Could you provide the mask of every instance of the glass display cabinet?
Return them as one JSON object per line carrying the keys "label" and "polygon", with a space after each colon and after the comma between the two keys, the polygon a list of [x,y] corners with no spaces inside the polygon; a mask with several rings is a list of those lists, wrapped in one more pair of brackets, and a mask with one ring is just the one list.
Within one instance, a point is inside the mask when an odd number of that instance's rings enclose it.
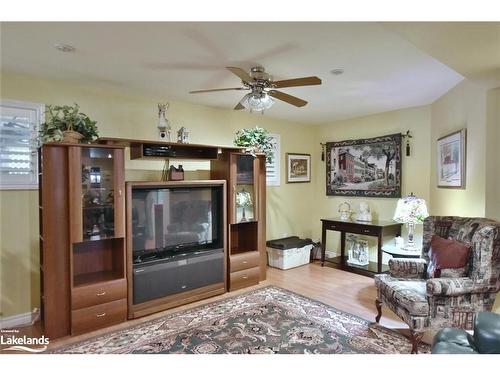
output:
{"label": "glass display cabinet", "polygon": [[103,147],[70,147],[69,151],[70,171],[70,240],[73,245],[72,258],[73,287],[111,280],[124,278],[124,199],[123,150]]}
{"label": "glass display cabinet", "polygon": [[52,338],[81,333],[125,321],[127,312],[127,286],[125,260],[124,175],[124,147],[77,144],[52,143],[41,146],[40,154],[40,211],[41,309],[45,333]]}
{"label": "glass display cabinet", "polygon": [[265,196],[266,182],[265,155],[256,156],[241,152],[223,152],[218,159],[211,162],[211,179],[223,179],[227,181],[228,191],[228,248],[228,287],[231,291],[257,284],[260,280],[264,280],[266,276],[267,255],[265,245]]}
{"label": "glass display cabinet", "polygon": [[257,160],[254,156],[247,154],[232,154],[232,168],[234,172],[232,181],[233,195],[232,207],[233,207],[231,222],[233,224],[249,222],[255,221],[257,216],[257,208],[258,203],[256,197],[256,182],[258,177],[256,175],[257,168],[256,164]]}
{"label": "glass display cabinet", "polygon": [[82,173],[81,178],[82,200],[82,236],[84,241],[89,240],[97,240],[115,237],[115,182],[114,169],[115,159],[113,156],[113,150],[100,148],[88,148],[82,150],[81,157],[81,169]]}

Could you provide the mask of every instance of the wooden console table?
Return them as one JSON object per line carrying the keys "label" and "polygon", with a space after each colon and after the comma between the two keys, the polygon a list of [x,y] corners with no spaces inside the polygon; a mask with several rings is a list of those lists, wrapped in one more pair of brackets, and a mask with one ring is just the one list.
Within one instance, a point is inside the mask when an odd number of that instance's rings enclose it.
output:
{"label": "wooden console table", "polygon": [[[386,236],[397,236],[401,235],[401,224],[390,221],[384,221],[374,220],[371,222],[361,222],[350,220],[341,220],[337,218],[320,219],[322,223],[321,260],[321,265],[324,266],[325,260],[332,263],[334,267],[347,271],[373,277],[374,274],[379,273],[386,272],[389,268],[382,264],[382,252],[383,238]],[[350,233],[375,237],[378,239],[377,252],[377,262],[371,262],[365,266],[356,265],[352,264],[348,264],[345,247],[346,239],[346,233]],[[340,256],[333,258],[325,259],[326,247],[326,239],[328,230],[341,232],[341,252]]]}

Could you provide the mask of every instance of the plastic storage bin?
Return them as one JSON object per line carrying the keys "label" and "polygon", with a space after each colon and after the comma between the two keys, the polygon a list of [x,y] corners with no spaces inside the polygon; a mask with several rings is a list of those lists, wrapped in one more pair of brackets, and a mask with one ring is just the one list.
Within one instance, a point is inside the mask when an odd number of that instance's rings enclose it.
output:
{"label": "plastic storage bin", "polygon": [[311,239],[301,239],[295,236],[279,239],[267,241],[267,246],[268,262],[269,266],[285,270],[307,264],[310,262],[310,253],[313,246]]}

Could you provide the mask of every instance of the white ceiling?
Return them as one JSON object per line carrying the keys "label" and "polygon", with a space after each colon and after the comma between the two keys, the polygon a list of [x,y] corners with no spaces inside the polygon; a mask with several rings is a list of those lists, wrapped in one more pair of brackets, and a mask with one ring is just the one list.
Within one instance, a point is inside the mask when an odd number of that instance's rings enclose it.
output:
{"label": "white ceiling", "polygon": [[435,57],[464,76],[488,87],[492,88],[500,86],[500,23],[495,22],[393,22],[383,24],[386,28],[397,33],[420,49]]}
{"label": "white ceiling", "polygon": [[[290,23],[265,23],[261,22],[245,23],[174,23],[96,23],[1,23],[1,66],[5,69],[148,95],[231,109],[244,94],[238,91],[190,95],[189,90],[240,86],[240,80],[223,67],[237,66],[247,69],[255,65],[262,65],[276,80],[315,75],[324,80],[321,86],[281,89],[285,92],[310,101],[307,106],[298,109],[280,101],[266,112],[267,116],[301,122],[320,123],[431,103],[463,79],[461,75],[416,47],[400,35],[377,23]],[[75,53],[61,53],[53,48],[56,43],[72,44],[76,49]],[[329,73],[334,67],[346,70],[342,76],[334,76]]]}

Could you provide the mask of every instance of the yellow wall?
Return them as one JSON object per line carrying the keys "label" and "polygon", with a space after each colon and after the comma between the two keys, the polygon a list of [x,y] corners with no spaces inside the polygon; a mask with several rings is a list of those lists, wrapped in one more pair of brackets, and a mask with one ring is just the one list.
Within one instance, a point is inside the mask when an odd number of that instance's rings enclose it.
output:
{"label": "yellow wall", "polygon": [[500,137],[500,87],[487,92],[487,116],[486,167],[486,216],[493,219],[500,220]]}
{"label": "yellow wall", "polygon": [[[430,192],[431,198],[430,213],[434,215],[448,215],[488,217],[500,220],[500,174],[499,170],[500,156],[499,146],[500,136],[499,126],[500,112],[500,98],[499,89],[489,91],[471,81],[464,81],[432,104],[431,136],[433,151],[431,155],[431,167]],[[467,158],[466,189],[449,189],[437,188],[436,157],[436,139],[462,128],[467,128]],[[493,311],[500,313],[500,293],[496,299]]]}
{"label": "yellow wall", "polygon": [[[413,136],[411,143],[412,154],[407,158],[403,149],[402,169],[403,173],[402,186],[402,194],[405,195],[411,192],[429,202],[429,177],[430,151],[430,106],[424,106],[399,110],[326,124],[319,127],[319,140],[323,143],[331,141],[338,141],[373,137],[398,133],[405,133],[408,129]],[[315,237],[320,237],[320,218],[338,216],[338,205],[345,201],[349,202],[354,210],[357,210],[360,201],[367,201],[371,208],[373,217],[382,220],[392,220],[398,198],[375,198],[326,196],[326,163],[319,160],[316,163],[316,182],[318,189],[316,196],[313,220],[316,224],[313,232]],[[332,233],[327,243],[329,249],[333,250],[338,248],[338,237]],[[375,242],[370,241],[371,256],[373,259]],[[417,241],[421,236],[421,228],[417,227]]]}
{"label": "yellow wall", "polygon": [[[487,98],[487,141],[486,145],[487,149],[486,180],[486,216],[496,220],[500,220],[500,134],[500,88],[488,91]],[[500,295],[497,295],[493,309],[493,312],[500,313]]]}
{"label": "yellow wall", "polygon": [[[486,90],[469,81],[464,81],[444,95],[431,106],[432,110],[431,141],[432,141],[430,186],[431,204],[430,213],[434,215],[452,215],[478,217],[485,216],[486,198]],[[466,189],[437,188],[436,157],[436,139],[463,128],[467,128],[467,136]]]}
{"label": "yellow wall", "polygon": [[[10,72],[2,72],[0,97],[6,98],[56,104],[79,103],[83,111],[98,122],[101,136],[147,139],[156,139],[156,103],[168,101],[172,104],[167,114],[175,130],[184,125],[191,131],[191,142],[230,145],[237,129],[258,125],[281,135],[281,186],[267,188],[267,238],[275,238],[292,234],[320,239],[320,218],[336,216],[339,202],[348,201],[356,208],[360,200],[368,201],[376,218],[391,221],[397,199],[325,197],[325,163],[320,160],[320,142],[372,137],[410,130],[413,136],[411,157],[403,156],[403,194],[413,193],[425,199],[432,214],[455,214],[465,216],[482,216],[492,211],[489,202],[498,202],[500,191],[498,167],[500,161],[498,121],[500,117],[500,97],[499,90],[488,93],[470,82],[462,83],[431,105],[405,109],[316,126],[273,119],[265,116],[184,103],[167,98],[149,97],[124,92],[108,91],[89,86],[79,85]],[[0,310],[4,317],[26,312],[37,306],[39,297],[37,191],[0,191]],[[466,126],[468,131],[467,188],[463,190],[436,189],[435,149],[437,138]],[[308,153],[312,154],[312,183],[285,184],[285,152]],[[130,180],[158,180],[162,162],[126,161],[126,178]],[[191,177],[207,178],[208,163],[182,162]],[[329,239],[328,248],[336,248],[339,240],[333,236]],[[421,225],[417,230],[417,240],[421,239]],[[496,310],[500,311],[500,304],[497,298]]]}
{"label": "yellow wall", "polygon": [[[2,72],[1,97],[5,98],[52,104],[71,104],[76,101],[83,111],[97,121],[101,136],[143,139],[156,139],[157,103],[169,101],[168,117],[175,131],[183,125],[191,131],[190,142],[195,143],[231,145],[236,129],[260,126],[281,135],[281,186],[267,188],[267,238],[275,238],[291,234],[310,237],[314,224],[310,219],[309,201],[303,198],[315,196],[315,183],[285,184],[285,152],[311,153],[314,161],[320,156],[315,136],[315,127],[274,119],[261,115],[196,105],[158,97],[148,97],[122,92],[107,91],[88,86],[79,85],[9,72]],[[0,191],[2,219],[0,225],[1,251],[0,278],[1,311],[4,317],[29,311],[38,305],[38,232],[37,193],[33,191]],[[163,162],[151,161],[126,161],[127,179],[154,179],[163,166]],[[196,163],[182,162],[186,170],[208,170],[208,162]],[[207,173],[199,172],[199,176],[206,178]]]}
{"label": "yellow wall", "polygon": [[0,310],[4,316],[8,316],[28,312],[34,307],[39,306],[39,263],[38,240],[39,233],[38,228],[38,191],[0,191],[0,198],[0,304]]}

